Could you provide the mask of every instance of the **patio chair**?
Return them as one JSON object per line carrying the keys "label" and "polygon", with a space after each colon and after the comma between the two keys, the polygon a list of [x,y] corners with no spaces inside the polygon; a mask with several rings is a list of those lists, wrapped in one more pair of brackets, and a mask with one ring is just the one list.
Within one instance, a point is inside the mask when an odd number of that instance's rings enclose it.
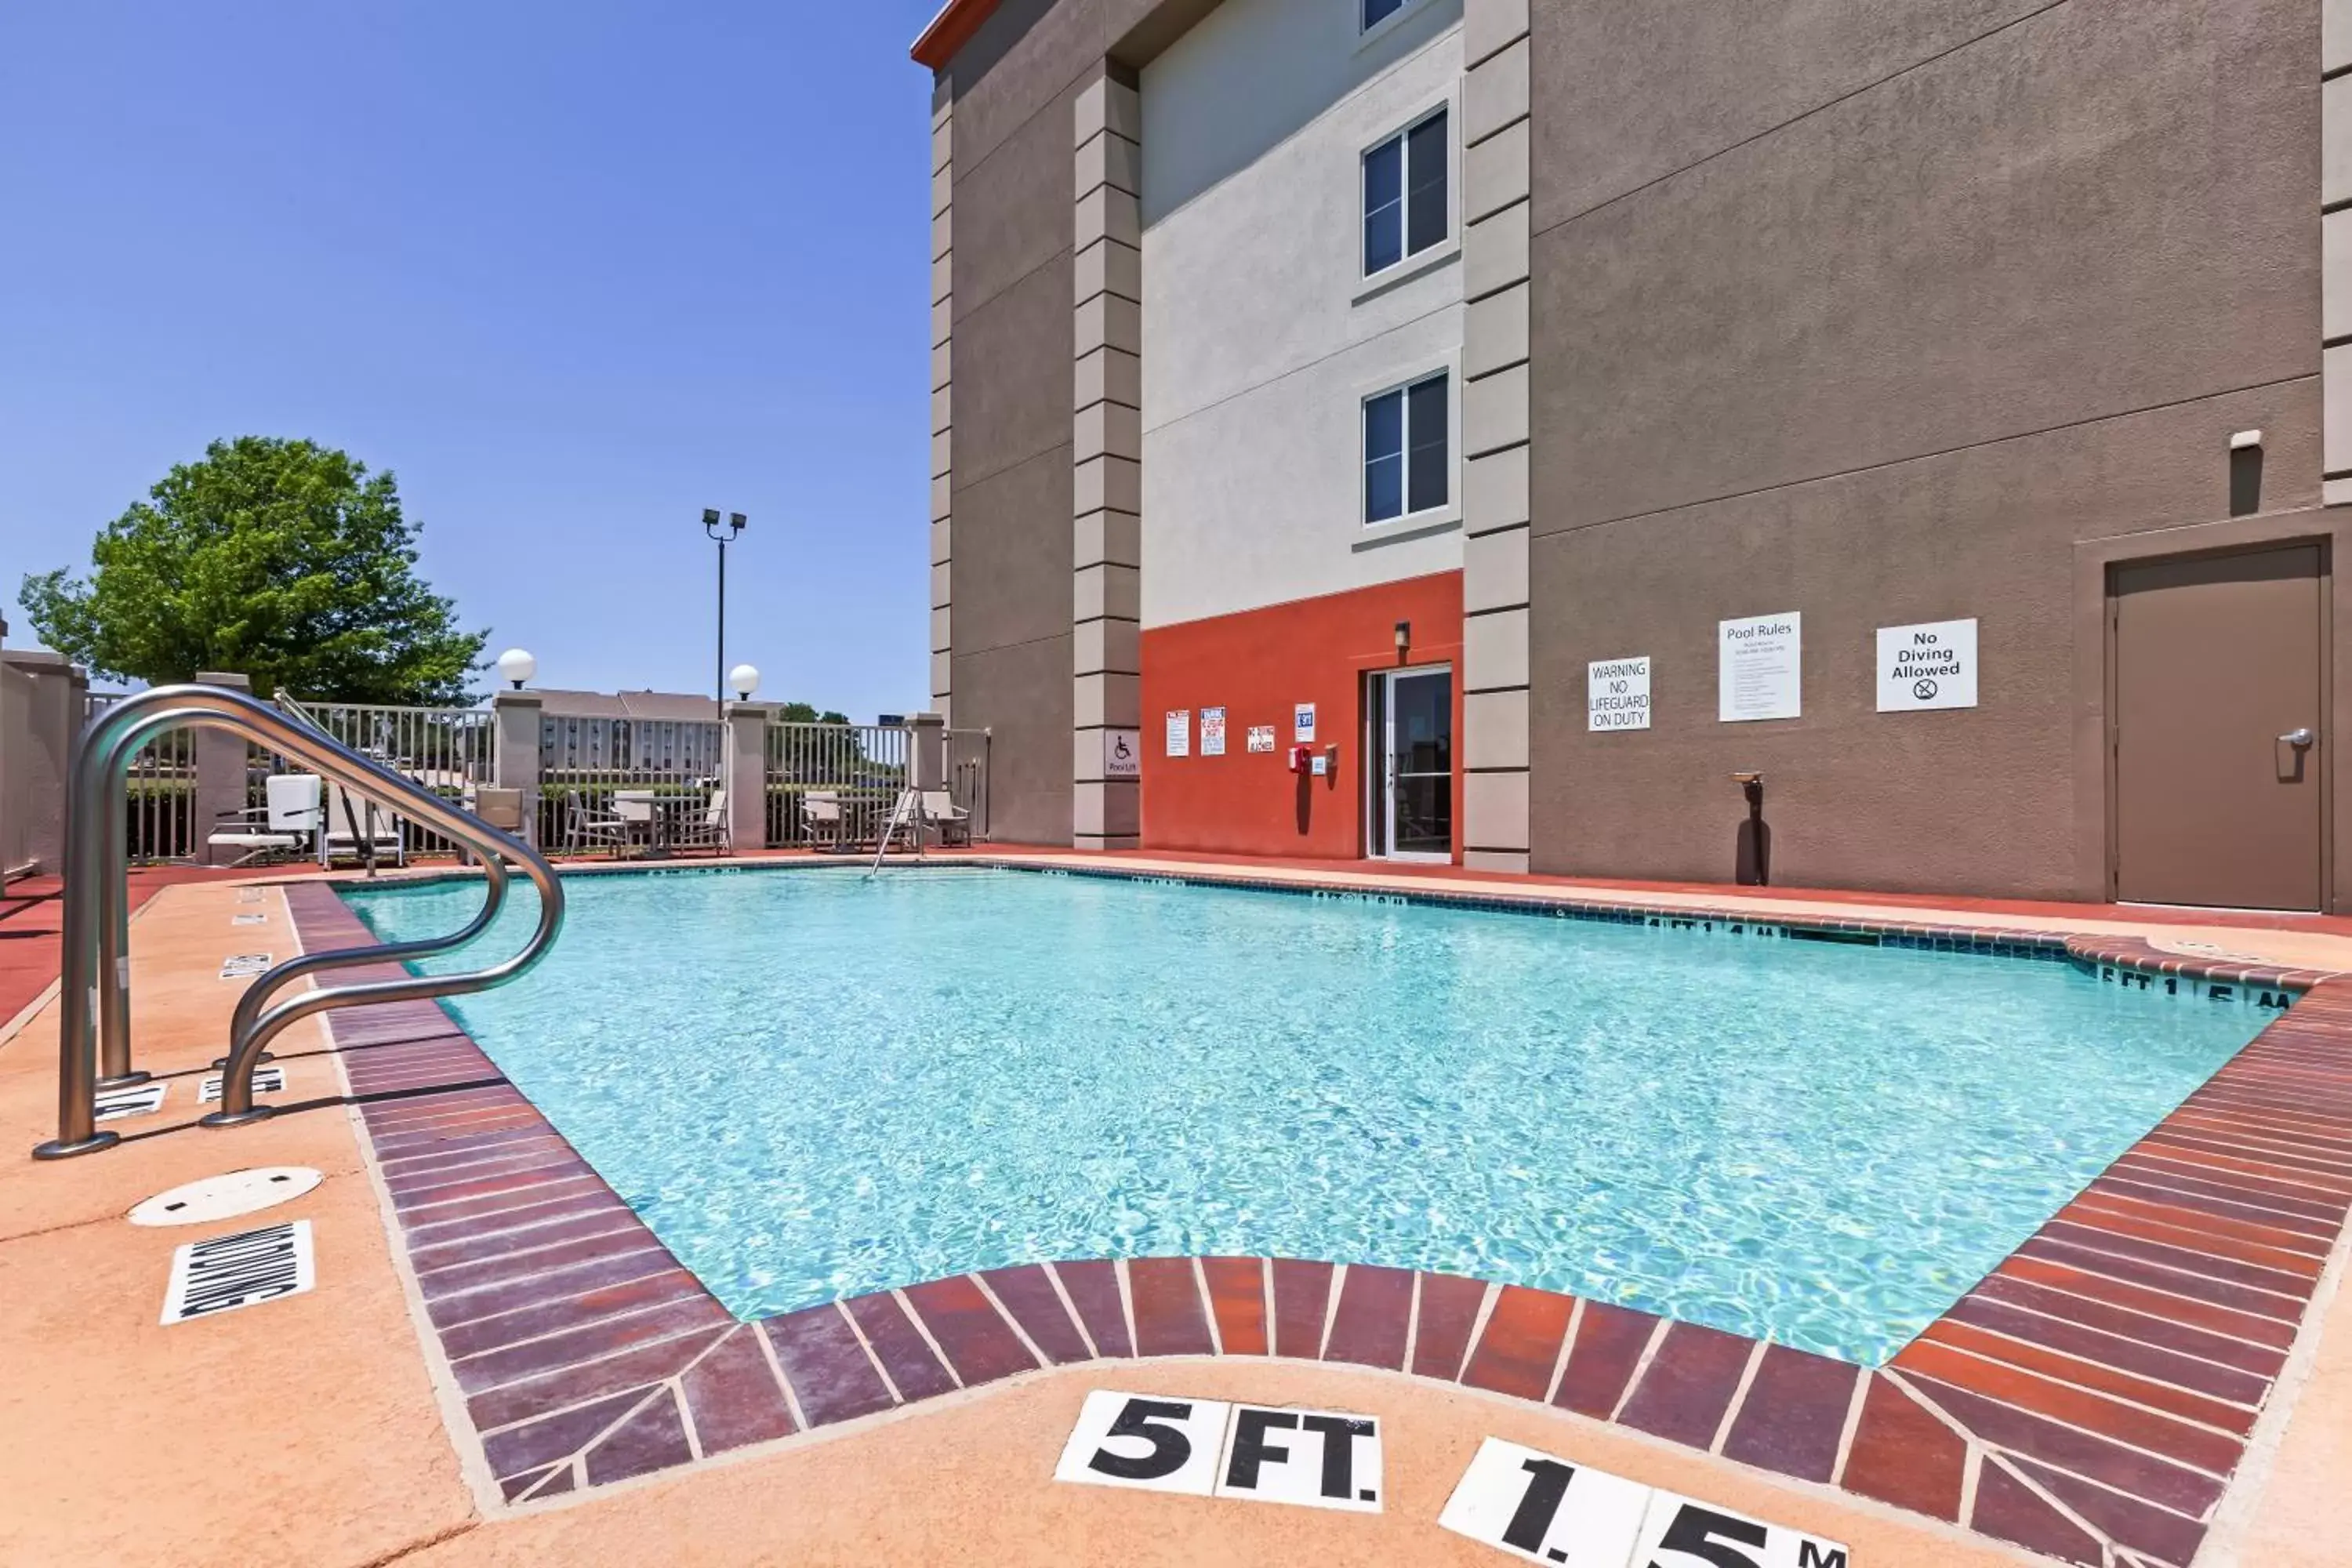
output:
{"label": "patio chair", "polygon": [[811,791],[800,796],[800,808],[811,844],[838,851],[847,847],[845,837],[846,826],[843,806],[837,793],[830,791]]}
{"label": "patio chair", "polygon": [[941,845],[961,844],[967,846],[971,844],[970,812],[954,805],[949,790],[924,790],[920,794],[920,811],[922,823],[926,830],[936,832]]}
{"label": "patio chair", "polygon": [[712,790],[700,817],[684,817],[672,826],[666,847],[675,849],[707,848],[722,855],[730,847],[730,842],[726,790]]}
{"label": "patio chair", "polygon": [[628,841],[630,824],[618,814],[597,811],[585,803],[578,790],[565,791],[566,814],[565,849],[568,853],[582,853],[599,845],[607,848],[616,857]]}
{"label": "patio chair", "polygon": [[286,859],[306,847],[319,827],[320,778],[311,774],[274,774],[264,780],[265,805],[220,815],[225,826],[211,832],[206,840],[208,848],[235,848],[242,852],[230,865],[239,867],[268,860]]}
{"label": "patio chair", "polygon": [[405,866],[404,835],[401,819],[385,807],[334,781],[326,782],[320,863],[330,868],[341,858],[365,864],[372,870],[378,860],[389,860],[396,866]]}

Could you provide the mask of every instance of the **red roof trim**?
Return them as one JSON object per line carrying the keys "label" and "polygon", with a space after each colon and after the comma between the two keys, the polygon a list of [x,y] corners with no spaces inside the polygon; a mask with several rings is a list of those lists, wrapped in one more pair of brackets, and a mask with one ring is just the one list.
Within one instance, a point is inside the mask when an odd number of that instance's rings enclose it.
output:
{"label": "red roof trim", "polygon": [[941,9],[911,47],[911,58],[935,71],[941,70],[997,8],[1000,0],[947,0]]}

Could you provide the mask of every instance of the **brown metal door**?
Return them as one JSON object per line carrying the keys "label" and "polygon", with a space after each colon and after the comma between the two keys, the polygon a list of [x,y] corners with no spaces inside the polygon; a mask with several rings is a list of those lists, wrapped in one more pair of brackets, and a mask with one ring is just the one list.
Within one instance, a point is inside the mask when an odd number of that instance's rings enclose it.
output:
{"label": "brown metal door", "polygon": [[2114,572],[2114,737],[2116,896],[2123,900],[2219,907],[2315,910],[2322,904],[2325,614],[2322,548],[2306,545],[2232,555],[2120,566]]}

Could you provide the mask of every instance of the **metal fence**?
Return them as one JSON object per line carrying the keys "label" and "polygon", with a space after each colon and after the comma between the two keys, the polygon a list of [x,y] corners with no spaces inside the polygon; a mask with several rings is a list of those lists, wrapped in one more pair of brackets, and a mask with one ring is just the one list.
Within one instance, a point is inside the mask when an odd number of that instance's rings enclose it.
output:
{"label": "metal fence", "polygon": [[[134,865],[194,858],[211,825],[198,825],[195,820],[196,779],[194,753],[195,731],[188,728],[165,731],[133,755],[127,773],[125,820],[128,855]],[[127,693],[87,691],[84,698],[83,724],[125,697]]]}
{"label": "metal fence", "polygon": [[[913,731],[901,726],[850,726],[808,723],[772,723],[766,731],[767,843],[772,848],[872,842],[911,776]],[[975,841],[989,834],[989,734],[983,731],[948,731],[944,738],[944,784]]]}
{"label": "metal fence", "polygon": [[[551,849],[584,848],[583,825],[616,816],[615,795],[624,790],[692,796],[723,786],[727,770],[728,727],[720,721],[551,717],[541,720],[537,843]],[[914,731],[899,726],[774,723],[765,732],[765,842],[774,847],[870,840],[912,776]],[[496,720],[490,709],[301,702],[280,691],[280,706],[340,742],[452,801],[494,781]],[[135,755],[127,779],[127,849],[136,863],[194,858],[215,824],[196,822],[196,730],[168,731]],[[987,731],[949,730],[943,736],[944,786],[974,841],[990,837],[990,738]],[[264,807],[269,775],[303,770],[257,745],[248,752],[245,793],[247,806]],[[409,857],[456,853],[456,846],[422,825],[401,819],[403,847]],[[86,700],[84,721],[121,699],[122,693],[90,692]]]}
{"label": "metal fence", "polygon": [[[335,740],[445,798],[462,803],[474,787],[493,782],[494,718],[488,709],[300,702],[280,692],[278,704]],[[403,848],[407,856],[457,854],[457,847],[439,833],[404,817],[398,819]],[[255,746],[248,757],[247,798],[250,806],[266,805],[266,778],[272,772],[299,771],[265,749]]]}
{"label": "metal fence", "polygon": [[898,727],[772,722],[766,733],[766,796],[767,844],[772,847],[799,847],[868,836],[891,809],[908,777],[909,731]]}
{"label": "metal fence", "polygon": [[724,786],[727,727],[718,721],[656,721],[607,718],[546,717],[541,721],[538,844],[557,850],[587,848],[586,826],[616,815],[614,796],[621,791],[646,791],[658,796],[696,795]]}

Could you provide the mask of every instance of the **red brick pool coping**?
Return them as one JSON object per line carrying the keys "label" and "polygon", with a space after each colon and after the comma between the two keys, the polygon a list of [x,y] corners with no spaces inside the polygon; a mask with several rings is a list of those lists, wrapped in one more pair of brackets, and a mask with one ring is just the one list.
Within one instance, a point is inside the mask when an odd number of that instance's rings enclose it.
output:
{"label": "red brick pool coping", "polygon": [[[2142,942],[1906,921],[1823,921],[1738,910],[1653,910],[1538,898],[1559,913],[1643,923],[1790,927],[1960,951],[2062,953],[2116,982],[2303,996],[1890,1363],[1876,1371],[1593,1300],[1440,1274],[1330,1262],[1248,1258],[1090,1259],[980,1271],[744,1324],[728,1313],[438,1005],[408,1003],[336,1015],[332,1028],[429,1326],[427,1351],[471,1428],[452,1434],[479,1454],[499,1499],[522,1505],[656,1472],[1051,1367],[1140,1356],[1276,1356],[1369,1367],[1543,1404],[1803,1481],[1828,1484],[2079,1563],[2186,1564],[2197,1550],[2287,1357],[2352,1201],[2352,980],[2164,952]],[[305,948],[364,941],[364,928],[328,885],[285,888]],[[1530,901],[1428,890],[1415,900],[1525,909]],[[1186,870],[1182,880],[1301,890],[1297,884]]]}

